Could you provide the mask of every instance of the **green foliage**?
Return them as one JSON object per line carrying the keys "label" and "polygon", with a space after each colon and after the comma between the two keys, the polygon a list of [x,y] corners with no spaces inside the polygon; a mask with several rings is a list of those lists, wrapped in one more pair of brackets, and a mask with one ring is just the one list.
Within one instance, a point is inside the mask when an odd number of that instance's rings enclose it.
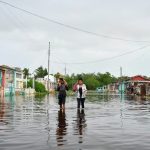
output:
{"label": "green foliage", "polygon": [[24,80],[27,76],[28,79],[30,72],[29,74],[29,69],[28,68],[24,68],[23,70]]}
{"label": "green foliage", "polygon": [[41,65],[40,67],[36,69],[35,74],[36,72],[35,77],[36,78],[44,78],[47,74],[48,76],[48,72],[47,69],[42,67]]}
{"label": "green foliage", "polygon": [[84,82],[86,85],[88,90],[94,90],[98,87],[110,84],[111,83],[113,83],[117,81],[117,78],[116,78],[109,73],[107,72],[105,73],[96,73],[98,74],[93,73],[89,73],[85,74],[85,73],[74,75],[76,74],[69,75],[71,76],[67,75],[66,74],[65,79],[67,82],[70,90],[71,88],[72,90],[73,85],[76,83],[79,78],[83,78]]}
{"label": "green foliage", "polygon": [[117,79],[108,72],[107,72],[103,74],[102,73],[98,73],[97,76],[96,75],[98,82],[99,80],[100,86],[102,86],[107,85],[111,83],[116,82]]}
{"label": "green foliage", "polygon": [[47,92],[46,91],[45,86],[43,84],[36,81],[35,84],[35,91],[41,93]]}
{"label": "green foliage", "polygon": [[27,88],[32,88],[32,80],[30,79],[27,83]]}
{"label": "green foliage", "polygon": [[99,81],[92,76],[91,78],[86,78],[88,79],[84,81],[85,85],[86,83],[87,89],[91,90],[95,90],[98,86],[99,88]]}
{"label": "green foliage", "polygon": [[58,72],[54,75],[56,79],[59,79],[62,75]]}
{"label": "green foliage", "polygon": [[65,77],[66,82],[67,81],[69,89],[72,89],[74,84],[76,83],[78,78],[77,79],[77,75],[76,77],[73,73],[71,76],[67,75]]}
{"label": "green foliage", "polygon": [[[43,84],[36,81],[35,82],[35,91],[41,93],[45,93],[46,91],[45,86]],[[33,83],[33,80],[29,80],[27,85],[28,87],[29,89],[29,87],[34,88],[32,87]]]}

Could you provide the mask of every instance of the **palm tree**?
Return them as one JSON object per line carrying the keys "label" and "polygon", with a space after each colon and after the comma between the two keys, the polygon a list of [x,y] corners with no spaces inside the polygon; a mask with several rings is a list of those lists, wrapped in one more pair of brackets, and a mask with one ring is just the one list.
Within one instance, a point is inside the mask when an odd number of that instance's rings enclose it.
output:
{"label": "palm tree", "polygon": [[28,79],[30,72],[29,74],[29,69],[27,68],[25,68],[23,69],[24,79],[27,77]]}
{"label": "palm tree", "polygon": [[36,73],[35,77],[38,78],[43,78],[47,75],[48,75],[47,69],[42,67],[41,65],[40,67],[36,69],[35,73]]}

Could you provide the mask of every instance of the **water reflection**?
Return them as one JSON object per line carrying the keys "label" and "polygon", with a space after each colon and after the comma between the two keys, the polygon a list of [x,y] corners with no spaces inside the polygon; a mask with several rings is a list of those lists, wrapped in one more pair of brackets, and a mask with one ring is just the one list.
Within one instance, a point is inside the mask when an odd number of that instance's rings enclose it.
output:
{"label": "water reflection", "polygon": [[78,139],[78,143],[81,144],[83,143],[83,138],[85,133],[85,129],[87,125],[86,124],[85,113],[84,109],[77,109],[77,116],[75,121],[74,119],[75,123],[74,130],[75,131],[74,135],[77,135]]}
{"label": "water reflection", "polygon": [[65,141],[64,137],[67,133],[67,129],[66,116],[65,110],[59,110],[58,113],[58,126],[56,131],[57,139],[56,138],[58,146],[60,146],[64,145],[64,143],[66,140]]}
{"label": "water reflection", "polygon": [[150,146],[149,140],[150,138],[150,131],[149,133],[150,125],[150,101],[144,99],[140,97],[128,97],[125,95],[120,96],[92,97],[87,97],[85,110],[79,109],[76,110],[76,101],[70,96],[66,102],[66,111],[60,110],[57,104],[57,100],[54,96],[50,96],[42,97],[38,98],[25,96],[9,97],[5,97],[0,98],[0,149],[17,149],[28,150],[32,149],[41,150],[47,150],[51,149],[54,150],[63,149],[67,150],[76,149],[92,149],[96,150],[103,149],[110,149],[114,150],[118,149],[125,150],[131,149],[136,150],[148,150]]}
{"label": "water reflection", "polygon": [[85,116],[84,109],[80,109],[82,110],[78,109],[77,112],[77,126],[79,131],[79,135],[83,135],[83,130],[86,126],[85,121],[86,123],[85,119]]}

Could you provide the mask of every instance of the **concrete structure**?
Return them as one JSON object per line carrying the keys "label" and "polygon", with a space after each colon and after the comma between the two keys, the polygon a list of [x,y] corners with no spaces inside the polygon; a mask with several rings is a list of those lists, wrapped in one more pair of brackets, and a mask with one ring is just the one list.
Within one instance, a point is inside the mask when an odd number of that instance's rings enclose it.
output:
{"label": "concrete structure", "polygon": [[120,82],[113,83],[106,86],[101,87],[99,90],[99,91],[104,92],[106,91],[110,93],[126,94],[141,95],[150,95],[150,80],[145,77],[138,75],[136,76],[130,77],[129,80],[124,81]]}
{"label": "concrete structure", "polygon": [[129,81],[126,81],[127,93],[129,94],[144,95],[150,95],[150,80],[142,76],[139,75],[131,77]]}
{"label": "concrete structure", "polygon": [[3,95],[13,95],[18,92],[23,92],[23,71],[22,73],[21,69],[17,68],[13,68],[8,66],[3,65],[1,66],[0,67],[0,94]]}
{"label": "concrete structure", "polygon": [[96,91],[102,93],[109,92],[107,93],[112,93],[116,94],[119,93],[119,88],[120,90],[119,86],[120,88],[120,83],[111,83],[111,84],[100,87],[99,87],[95,90],[98,90]]}
{"label": "concrete structure", "polygon": [[14,72],[15,78],[14,77],[15,81],[14,84],[15,82],[15,91],[18,92],[22,91],[23,89],[23,81],[24,83],[23,75],[23,71],[19,68],[15,68]]}
{"label": "concrete structure", "polygon": [[17,93],[20,94],[24,92],[24,87],[23,86],[24,82],[23,75],[23,71],[19,68],[13,68],[15,69],[14,72],[14,76],[15,76],[14,80],[16,80],[14,82],[15,86],[14,84],[16,95]]}

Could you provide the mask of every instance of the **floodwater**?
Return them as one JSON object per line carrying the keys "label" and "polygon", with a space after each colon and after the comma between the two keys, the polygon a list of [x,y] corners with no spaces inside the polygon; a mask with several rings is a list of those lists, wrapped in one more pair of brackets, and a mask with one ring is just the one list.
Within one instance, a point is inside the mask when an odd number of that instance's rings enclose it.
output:
{"label": "floodwater", "polygon": [[57,100],[55,96],[33,97],[18,96],[16,97],[11,97],[1,98],[0,109],[0,150],[70,150],[150,150],[150,101],[136,97],[114,96],[99,96],[88,97],[85,103],[85,110],[76,110],[76,99],[73,97],[68,97],[66,104],[66,111],[60,111],[57,104]]}

